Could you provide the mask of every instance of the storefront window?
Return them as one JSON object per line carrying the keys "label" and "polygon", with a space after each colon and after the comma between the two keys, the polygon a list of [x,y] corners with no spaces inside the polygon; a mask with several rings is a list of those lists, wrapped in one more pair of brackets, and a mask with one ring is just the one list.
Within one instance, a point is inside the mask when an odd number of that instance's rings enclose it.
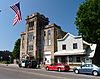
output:
{"label": "storefront window", "polygon": [[80,57],[76,57],[76,62],[81,62],[81,61]]}
{"label": "storefront window", "polygon": [[69,58],[69,62],[73,62],[73,57],[71,55]]}

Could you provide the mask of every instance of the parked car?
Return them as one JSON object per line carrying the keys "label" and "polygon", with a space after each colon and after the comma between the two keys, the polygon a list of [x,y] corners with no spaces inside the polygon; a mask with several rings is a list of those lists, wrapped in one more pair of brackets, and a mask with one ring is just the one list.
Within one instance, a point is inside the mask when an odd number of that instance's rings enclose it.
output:
{"label": "parked car", "polygon": [[51,70],[60,71],[58,72],[63,71],[69,71],[70,69],[69,65],[65,64],[57,63],[55,64],[51,64],[48,66],[46,66],[46,70]]}
{"label": "parked car", "polygon": [[93,64],[85,64],[79,67],[77,67],[73,69],[74,73],[78,74],[79,73],[90,74],[94,74],[92,75],[96,76],[100,74],[100,67],[97,66]]}
{"label": "parked car", "polygon": [[19,67],[28,68],[36,68],[37,66],[37,61],[33,60],[22,60],[18,63]]}

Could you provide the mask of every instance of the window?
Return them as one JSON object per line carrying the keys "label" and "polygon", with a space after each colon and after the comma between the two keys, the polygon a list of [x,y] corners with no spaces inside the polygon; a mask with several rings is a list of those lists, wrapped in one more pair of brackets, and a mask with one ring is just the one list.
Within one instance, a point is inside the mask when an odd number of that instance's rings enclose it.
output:
{"label": "window", "polygon": [[44,36],[46,36],[46,31],[44,31]]}
{"label": "window", "polygon": [[22,49],[24,49],[24,43],[22,41]]}
{"label": "window", "polygon": [[33,45],[29,45],[28,47],[28,51],[34,50],[33,49]]}
{"label": "window", "polygon": [[66,45],[62,45],[62,50],[66,50]]}
{"label": "window", "polygon": [[29,26],[28,30],[33,30],[34,22],[29,22]]}
{"label": "window", "polygon": [[48,45],[51,45],[51,40],[48,40]]}
{"label": "window", "polygon": [[34,22],[29,22],[29,27],[30,27],[34,26]]}
{"label": "window", "polygon": [[48,30],[48,45],[51,45],[51,30]]}
{"label": "window", "polygon": [[81,62],[81,61],[80,57],[76,57],[76,62]]}
{"label": "window", "polygon": [[77,49],[77,43],[73,43],[73,49]]}
{"label": "window", "polygon": [[48,30],[48,35],[51,35],[51,30]]}
{"label": "window", "polygon": [[31,40],[32,42],[34,38],[33,33],[34,32],[30,32],[29,34],[28,32],[28,39],[29,43]]}
{"label": "window", "polygon": [[24,35],[22,35],[22,40],[25,40]]}
{"label": "window", "polygon": [[69,56],[69,62],[73,62],[73,57],[71,56]]}
{"label": "window", "polygon": [[46,39],[44,37],[44,47],[46,44]]}

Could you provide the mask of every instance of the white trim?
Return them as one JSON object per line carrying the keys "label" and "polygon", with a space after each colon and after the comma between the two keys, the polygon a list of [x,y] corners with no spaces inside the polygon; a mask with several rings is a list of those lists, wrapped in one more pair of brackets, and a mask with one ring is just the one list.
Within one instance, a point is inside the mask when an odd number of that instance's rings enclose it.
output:
{"label": "white trim", "polygon": [[91,45],[91,44],[83,40],[83,43],[87,45]]}
{"label": "white trim", "polygon": [[54,53],[54,56],[58,56],[69,55],[84,55],[85,54],[85,50],[72,51],[68,51],[64,50],[65,51],[59,51]]}

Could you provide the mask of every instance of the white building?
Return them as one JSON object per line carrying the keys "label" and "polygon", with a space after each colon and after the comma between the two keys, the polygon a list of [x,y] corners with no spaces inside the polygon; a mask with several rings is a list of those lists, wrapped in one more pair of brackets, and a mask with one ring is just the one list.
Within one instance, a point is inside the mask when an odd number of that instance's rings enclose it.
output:
{"label": "white building", "polygon": [[82,62],[87,63],[92,63],[92,60],[91,60],[93,57],[95,53],[96,45],[97,44],[90,44],[84,41],[81,36],[75,36],[69,33],[67,33],[62,39],[58,39],[57,41],[57,45],[58,47],[57,52],[54,53],[55,60],[57,63],[61,63],[74,64],[81,64]]}

